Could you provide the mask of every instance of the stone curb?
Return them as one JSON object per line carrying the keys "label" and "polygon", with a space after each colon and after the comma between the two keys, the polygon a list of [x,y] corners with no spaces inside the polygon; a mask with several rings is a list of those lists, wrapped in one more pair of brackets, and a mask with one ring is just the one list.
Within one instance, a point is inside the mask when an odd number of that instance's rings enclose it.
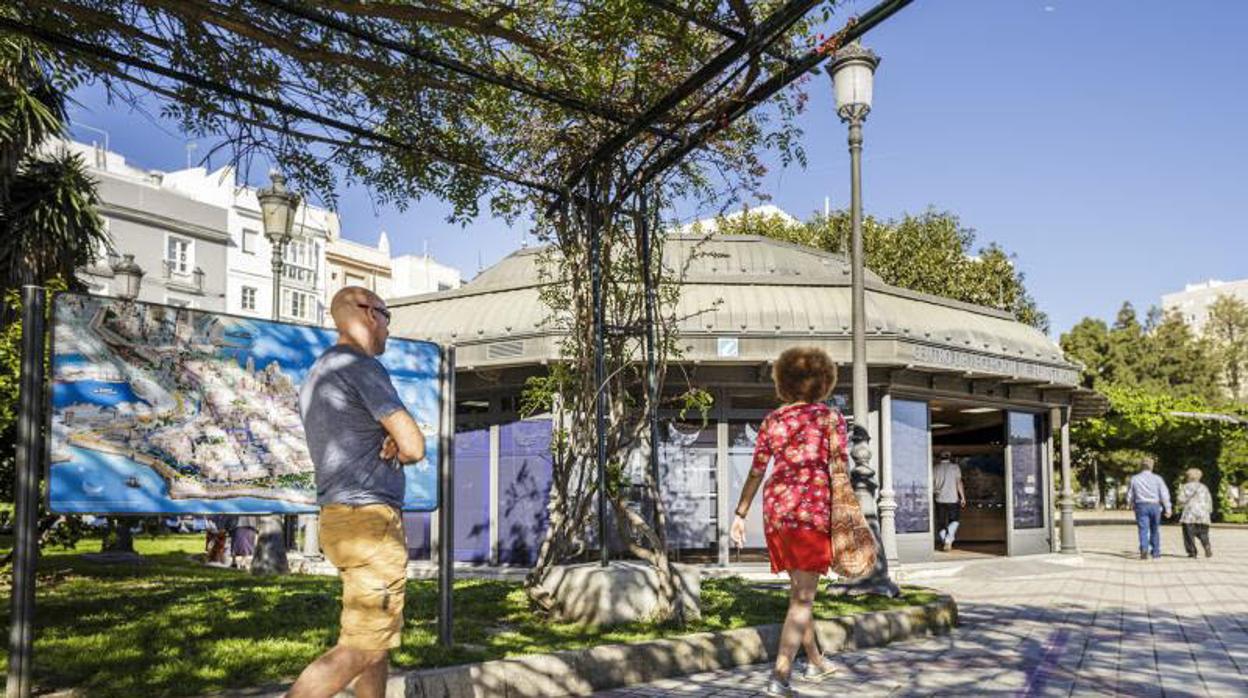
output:
{"label": "stone curb", "polygon": [[[629,644],[604,645],[586,649],[528,656],[391,675],[386,692],[387,698],[499,698],[575,696],[673,677],[767,662],[774,659],[781,625],[776,624]],[[920,636],[948,633],[957,624],[958,612],[953,598],[945,595],[926,605],[817,621],[820,645],[829,652],[863,649]]]}

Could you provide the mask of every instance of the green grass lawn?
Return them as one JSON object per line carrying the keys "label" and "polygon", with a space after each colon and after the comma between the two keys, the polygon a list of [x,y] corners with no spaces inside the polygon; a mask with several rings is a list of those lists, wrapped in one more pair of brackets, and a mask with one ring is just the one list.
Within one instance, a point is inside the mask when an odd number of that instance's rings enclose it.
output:
{"label": "green grass lawn", "polygon": [[[104,565],[84,561],[78,553],[98,549],[98,540],[83,541],[77,551],[48,550],[40,562],[37,587],[35,683],[42,689],[77,687],[93,695],[195,695],[226,688],[260,685],[289,679],[336,641],[340,585],[336,578],[297,576],[258,578],[236,571],[194,565],[189,556],[202,550],[201,535],[136,538],[136,548],[147,557],[144,565]],[[429,667],[618,642],[631,642],[678,634],[779,622],[787,604],[786,589],[777,585],[752,585],[736,577],[702,582],[703,621],[680,629],[639,623],[600,631],[549,622],[531,612],[519,583],[465,579],[455,584],[455,635],[458,646],[449,652],[436,644],[436,581],[409,581],[403,645],[391,654],[397,667]],[[928,602],[936,598],[929,592],[910,590],[900,600],[820,598],[816,612],[822,618]],[[7,627],[9,610],[7,581],[1,614]]]}
{"label": "green grass lawn", "polygon": [[1228,523],[1243,524],[1248,523],[1248,511],[1229,511],[1224,514],[1223,522]]}

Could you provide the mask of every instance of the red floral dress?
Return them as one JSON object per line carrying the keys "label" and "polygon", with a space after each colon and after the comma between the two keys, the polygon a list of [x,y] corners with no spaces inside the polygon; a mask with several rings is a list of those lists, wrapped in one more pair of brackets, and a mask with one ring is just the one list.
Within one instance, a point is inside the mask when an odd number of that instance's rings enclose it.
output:
{"label": "red floral dress", "polygon": [[[830,534],[829,433],[834,424],[839,444],[846,444],[846,421],[841,414],[820,403],[799,403],[781,407],[767,416],[760,427],[751,468],[756,475],[764,475],[769,462],[774,461],[773,472],[764,484],[763,513],[766,540],[773,572],[796,570],[825,573],[831,564]],[[841,461],[847,456],[841,447],[836,455]]]}

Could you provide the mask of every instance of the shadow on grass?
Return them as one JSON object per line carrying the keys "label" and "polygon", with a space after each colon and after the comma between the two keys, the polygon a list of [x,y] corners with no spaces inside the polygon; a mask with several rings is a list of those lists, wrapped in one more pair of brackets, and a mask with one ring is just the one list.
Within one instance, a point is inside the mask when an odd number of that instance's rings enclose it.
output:
{"label": "shadow on grass", "polygon": [[[303,576],[257,577],[236,570],[209,568],[191,562],[185,549],[148,553],[144,565],[91,564],[75,554],[49,555],[40,560],[36,604],[35,682],[41,689],[80,688],[92,696],[189,695],[288,680],[337,640],[341,585],[336,578]],[[736,578],[703,581],[703,621],[680,629],[639,623],[600,629],[548,622],[531,611],[520,583],[488,580],[461,580],[455,586],[455,648],[449,651],[436,644],[436,581],[409,581],[402,644],[391,656],[395,667],[422,668],[611,643],[632,642],[677,634],[779,622],[787,606],[787,586],[757,586]],[[914,592],[900,600],[822,599],[816,614],[826,617],[924,602],[933,595]],[[9,606],[5,597],[0,616],[7,627]]]}

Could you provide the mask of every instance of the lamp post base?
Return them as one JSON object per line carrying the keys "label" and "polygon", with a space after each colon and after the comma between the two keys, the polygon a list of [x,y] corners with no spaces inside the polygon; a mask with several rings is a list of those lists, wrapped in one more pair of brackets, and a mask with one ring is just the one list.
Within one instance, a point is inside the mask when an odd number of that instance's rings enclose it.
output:
{"label": "lamp post base", "polygon": [[876,485],[873,478],[874,470],[869,466],[870,450],[867,444],[869,438],[865,429],[855,427],[852,439],[855,443],[850,453],[855,464],[850,474],[859,504],[875,541],[877,552],[875,565],[870,573],[862,578],[832,581],[827,588],[835,595],[877,595],[894,598],[900,595],[900,589],[890,576],[888,560],[881,533],[878,510],[875,502]]}

